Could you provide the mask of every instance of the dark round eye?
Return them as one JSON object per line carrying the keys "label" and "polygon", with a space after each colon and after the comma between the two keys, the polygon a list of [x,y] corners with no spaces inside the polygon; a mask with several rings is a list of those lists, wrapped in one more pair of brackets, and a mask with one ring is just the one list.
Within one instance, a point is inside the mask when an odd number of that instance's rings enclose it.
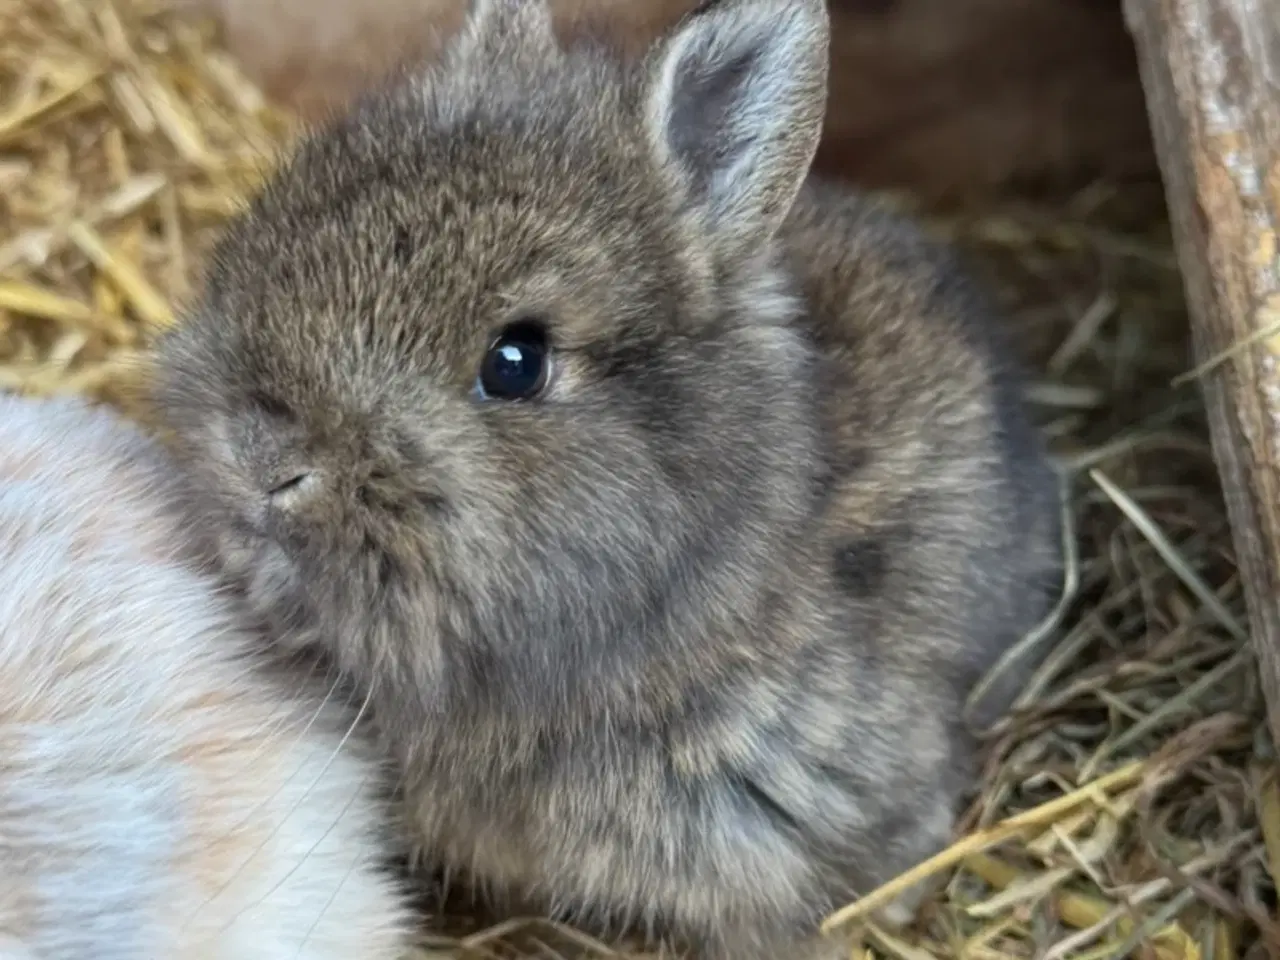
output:
{"label": "dark round eye", "polygon": [[538,394],[546,385],[551,363],[550,351],[545,330],[540,323],[526,319],[513,324],[505,329],[491,345],[482,363],[478,381],[479,392],[486,398],[505,400],[526,400]]}

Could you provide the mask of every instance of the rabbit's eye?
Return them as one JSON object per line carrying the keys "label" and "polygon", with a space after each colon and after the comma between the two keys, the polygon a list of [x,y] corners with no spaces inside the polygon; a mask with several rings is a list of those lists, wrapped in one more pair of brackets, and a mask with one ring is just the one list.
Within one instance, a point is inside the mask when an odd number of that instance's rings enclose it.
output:
{"label": "rabbit's eye", "polygon": [[485,399],[508,400],[527,400],[537,395],[547,383],[551,365],[550,351],[545,330],[541,324],[532,320],[521,320],[507,327],[491,344],[482,363],[477,383],[477,392]]}

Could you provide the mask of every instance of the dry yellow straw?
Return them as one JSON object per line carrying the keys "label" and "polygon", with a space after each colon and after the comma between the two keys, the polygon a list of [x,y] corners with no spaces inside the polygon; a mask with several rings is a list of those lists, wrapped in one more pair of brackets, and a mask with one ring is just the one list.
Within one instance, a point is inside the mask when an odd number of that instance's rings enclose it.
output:
{"label": "dry yellow straw", "polygon": [[917,884],[942,871],[956,866],[972,855],[1017,836],[1032,828],[1042,828],[1086,801],[1103,800],[1107,791],[1131,785],[1141,778],[1147,767],[1147,761],[1136,761],[1094,780],[1063,796],[1008,818],[991,827],[965,837],[948,848],[829,916],[822,925],[823,933],[829,933],[835,928],[862,918],[882,907]]}
{"label": "dry yellow straw", "polygon": [[1261,777],[1258,785],[1259,803],[1258,815],[1267,856],[1266,863],[1273,882],[1280,890],[1280,789],[1277,785],[1277,770],[1271,766]]}
{"label": "dry yellow straw", "polygon": [[48,291],[34,285],[15,281],[0,279],[0,310],[8,310],[30,316],[79,326],[87,324],[94,319],[94,311],[85,304],[62,295]]}
{"label": "dry yellow straw", "polygon": [[127,298],[141,319],[154,327],[163,328],[171,326],[174,321],[173,313],[168,303],[143,276],[140,271],[121,256],[112,252],[95,230],[82,222],[75,222],[68,229],[68,237],[95,266],[110,278]]}
{"label": "dry yellow straw", "polygon": [[[1050,895],[1057,916],[1066,924],[1077,929],[1085,929],[1102,922],[1115,906],[1102,899],[1071,891],[1061,891]],[[1178,924],[1168,924],[1151,934],[1150,941],[1158,960],[1199,960],[1201,952],[1197,943]],[[1014,867],[995,858],[980,854],[975,854],[965,859],[963,866],[994,887],[1005,888],[1021,878],[1022,874]],[[1137,927],[1130,917],[1121,917],[1115,923],[1115,928],[1121,937],[1129,937]]]}

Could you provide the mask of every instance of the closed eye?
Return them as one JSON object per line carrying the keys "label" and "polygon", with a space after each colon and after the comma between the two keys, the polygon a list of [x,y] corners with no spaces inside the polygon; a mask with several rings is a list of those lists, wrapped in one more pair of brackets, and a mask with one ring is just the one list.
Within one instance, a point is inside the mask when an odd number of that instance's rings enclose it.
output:
{"label": "closed eye", "polygon": [[269,496],[275,497],[301,487],[311,476],[310,472],[301,472],[272,488],[268,492]]}
{"label": "closed eye", "polygon": [[295,509],[304,503],[316,493],[322,481],[314,470],[297,472],[269,489],[268,498],[276,509],[287,511]]}

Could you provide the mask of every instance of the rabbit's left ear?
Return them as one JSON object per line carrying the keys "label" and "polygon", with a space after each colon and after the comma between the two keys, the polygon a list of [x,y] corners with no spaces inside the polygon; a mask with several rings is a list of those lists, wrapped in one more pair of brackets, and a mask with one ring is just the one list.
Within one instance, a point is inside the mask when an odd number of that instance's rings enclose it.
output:
{"label": "rabbit's left ear", "polygon": [[688,15],[648,57],[644,107],[650,141],[660,161],[673,167],[720,244],[742,252],[772,236],[787,214],[809,170],[818,145],[826,105],[829,29],[825,0],[717,0]]}

